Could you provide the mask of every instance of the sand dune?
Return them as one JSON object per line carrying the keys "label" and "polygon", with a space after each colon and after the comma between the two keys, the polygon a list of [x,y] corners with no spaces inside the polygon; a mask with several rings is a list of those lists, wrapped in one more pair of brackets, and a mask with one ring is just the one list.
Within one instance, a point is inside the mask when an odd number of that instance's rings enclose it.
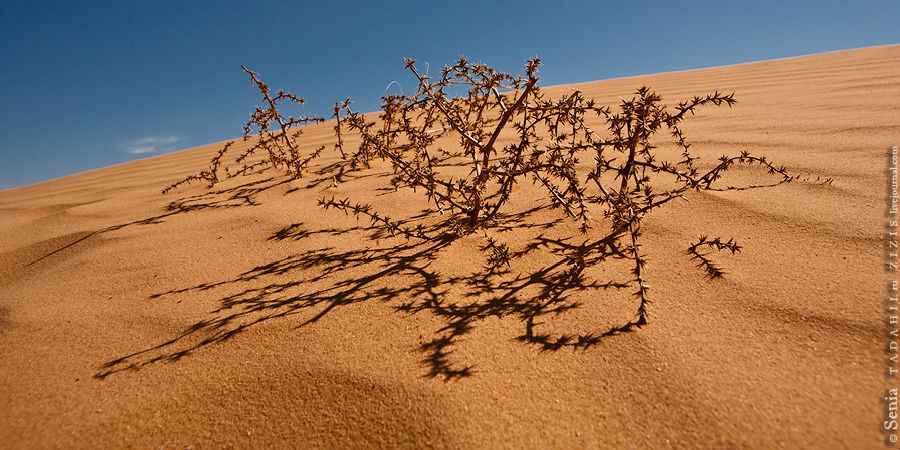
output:
{"label": "sand dune", "polygon": [[[670,102],[715,90],[737,93],[735,108],[704,109],[684,128],[699,153],[712,156],[746,150],[771,157],[799,174],[834,178],[832,185],[797,182],[762,190],[695,194],[647,217],[645,234],[653,299],[651,324],[637,331],[611,336],[585,350],[545,350],[518,341],[526,326],[514,313],[472,318],[471,329],[442,356],[424,349],[448,323],[428,311],[406,312],[401,307],[428,288],[416,264],[434,255],[429,270],[448,280],[480,262],[472,240],[431,248],[403,247],[404,240],[372,236],[362,222],[315,206],[319,197],[346,194],[375,203],[386,212],[411,213],[418,197],[412,194],[379,195],[386,176],[378,169],[335,187],[314,174],[292,182],[274,173],[228,181],[211,189],[196,185],[162,196],[159,189],[205,166],[218,144],[159,156],[0,193],[0,447],[213,446],[370,446],[631,448],[742,447],[871,448],[882,445],[886,359],[884,245],[888,152],[900,136],[900,46],[887,46],[724,67],[545,88],[558,96],[575,87],[604,103],[614,103],[646,83]],[[540,332],[574,335],[607,328],[635,310],[626,293],[606,290],[583,297],[584,307],[546,320]],[[739,238],[744,254],[719,258],[728,275],[723,279],[705,279],[684,250],[700,233]],[[466,301],[462,284],[431,285],[450,301]],[[308,126],[305,136],[312,142],[329,142],[331,124]],[[526,262],[536,268],[553,260],[548,256]],[[326,155],[317,164],[333,163],[337,155]],[[510,242],[525,241],[526,235],[511,234]]]}

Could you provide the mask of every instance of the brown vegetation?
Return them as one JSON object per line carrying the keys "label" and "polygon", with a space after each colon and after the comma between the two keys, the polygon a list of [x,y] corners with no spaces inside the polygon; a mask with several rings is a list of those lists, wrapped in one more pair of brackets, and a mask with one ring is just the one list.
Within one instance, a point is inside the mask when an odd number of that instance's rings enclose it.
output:
{"label": "brown vegetation", "polygon": [[[418,258],[429,258],[461,237],[477,235],[486,262],[483,272],[442,282],[467,285],[473,297],[504,291],[481,303],[445,306],[431,293],[418,303],[414,298],[398,308],[408,312],[428,311],[449,321],[443,335],[423,345],[432,374],[449,378],[468,374],[469,368],[451,368],[447,347],[471,328],[472,321],[491,315],[518,314],[527,328],[520,339],[548,349],[588,347],[606,336],[645,325],[648,321],[647,257],[641,251],[642,220],[650,212],[690,192],[740,190],[773,186],[797,179],[784,168],[745,151],[710,162],[693,153],[681,125],[702,106],[733,106],[735,95],[716,92],[667,106],[650,88],[642,87],[615,107],[599,105],[577,90],[562,98],[547,98],[538,86],[540,59],[527,60],[524,76],[514,76],[462,58],[432,79],[408,59],[405,65],[417,82],[417,89],[408,95],[386,95],[377,118],[352,111],[350,99],[334,105],[334,149],[340,153],[340,163],[328,167],[335,186],[349,173],[370,168],[377,160],[390,165],[392,190],[410,189],[421,194],[421,214],[413,218],[396,219],[379,212],[374,206],[343,198],[321,198],[318,205],[364,219],[388,235],[406,237]],[[243,165],[229,177],[268,168],[284,168],[290,177],[299,178],[309,162],[323,152],[324,145],[306,153],[300,152],[300,124],[323,121],[318,117],[283,117],[277,108],[280,101],[303,103],[302,99],[281,90],[274,98],[256,73],[244,68],[263,96],[264,106],[256,108],[243,132],[246,141],[256,127],[259,140],[234,161]],[[565,301],[571,291],[601,288],[629,289],[637,305],[633,319],[603,332],[552,337],[534,332],[537,317],[580,307],[580,303]],[[558,219],[541,225],[546,230],[565,220],[575,225],[573,236],[550,238],[540,234],[524,247],[512,249],[500,239],[499,233],[517,227],[531,227],[523,219],[544,207],[535,200],[517,208],[511,202],[517,187],[527,181],[539,186]],[[711,279],[721,277],[725,272],[709,258],[708,250],[739,252],[741,248],[735,240],[702,236],[686,250]],[[511,262],[539,249],[548,249],[563,259],[542,271],[511,275]],[[587,270],[608,260],[630,260],[630,277],[625,281],[599,282],[587,280]],[[760,167],[771,179],[746,185],[723,184],[722,176],[737,165]],[[230,142],[214,157],[209,169],[171,185],[166,191],[195,179],[217,183],[222,157],[230,147]],[[370,252],[366,258],[392,261],[397,251]],[[396,275],[411,268],[404,256],[386,275]],[[424,274],[418,293],[430,293],[435,281]],[[246,159],[263,149],[267,157],[249,165]],[[519,298],[527,286],[533,298]],[[359,254],[344,262],[359,264]],[[578,233],[583,240],[575,245]]]}

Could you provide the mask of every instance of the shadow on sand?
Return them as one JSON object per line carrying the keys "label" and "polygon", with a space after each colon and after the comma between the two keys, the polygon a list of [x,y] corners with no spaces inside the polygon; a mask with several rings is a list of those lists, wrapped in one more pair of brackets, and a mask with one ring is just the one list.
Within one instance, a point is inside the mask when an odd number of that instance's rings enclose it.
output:
{"label": "shadow on sand", "polygon": [[[504,258],[492,258],[496,242],[471,234],[463,236],[449,232],[445,221],[418,228],[429,238],[392,237],[387,229],[376,225],[309,230],[303,223],[292,224],[268,236],[268,241],[306,240],[318,235],[341,236],[336,242],[347,243],[350,248],[321,247],[255,267],[232,277],[154,294],[151,300],[213,290],[231,292],[217,299],[217,307],[201,320],[165,342],[105,362],[94,377],[100,378],[162,361],[175,361],[211,344],[223,342],[251,327],[276,318],[300,316],[297,330],[316,322],[342,306],[371,301],[386,302],[397,312],[410,315],[427,314],[439,319],[444,325],[419,345],[426,377],[450,380],[473,375],[475,366],[453,359],[454,346],[487,317],[512,318],[521,323],[522,333],[515,339],[550,352],[564,348],[585,349],[600,342],[605,337],[637,328],[636,321],[595,333],[553,335],[537,331],[545,318],[584,306],[572,294],[633,287],[631,280],[600,282],[588,275],[589,269],[609,259],[628,259],[627,250],[621,247],[621,234],[613,233],[596,240],[548,237],[560,221],[542,222],[549,214],[537,214],[547,207],[538,207],[497,221],[505,226],[530,232],[529,242],[512,251],[503,246]],[[118,227],[154,223],[164,218],[185,211],[253,204],[252,194],[281,184],[270,179],[236,188],[232,193],[217,190],[214,202],[204,203],[203,195],[170,204],[169,213]],[[467,268],[467,273],[448,273],[439,262],[453,245],[482,239],[477,257],[483,256],[481,267]],[[420,226],[431,215],[425,212],[401,224]],[[623,299],[631,299],[629,292],[622,292]]]}

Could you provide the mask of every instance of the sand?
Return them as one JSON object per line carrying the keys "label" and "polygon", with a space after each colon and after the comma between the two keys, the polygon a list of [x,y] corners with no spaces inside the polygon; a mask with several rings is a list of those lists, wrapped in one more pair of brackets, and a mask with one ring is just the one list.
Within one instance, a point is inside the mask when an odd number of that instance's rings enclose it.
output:
{"label": "sand", "polygon": [[[384,213],[409,213],[420,199],[414,194],[380,195],[387,176],[376,170],[335,187],[313,174],[291,182],[275,173],[229,181],[210,190],[197,184],[163,196],[159,189],[204,166],[219,144],[150,158],[0,193],[0,447],[372,446],[629,448],[744,447],[876,448],[883,445],[887,359],[885,235],[887,153],[900,134],[900,46],[887,46],[731,66],[546,88],[559,96],[575,87],[608,104],[647,83],[670,102],[715,90],[736,92],[735,108],[703,109],[684,129],[700,153],[712,156],[746,150],[771,157],[796,173],[833,178],[831,186],[797,182],[763,190],[695,194],[647,216],[644,236],[653,301],[651,323],[638,331],[612,336],[585,350],[545,350],[519,341],[525,325],[515,314],[478,318],[445,360],[455,370],[469,368],[468,376],[448,378],[421,345],[437,338],[446,322],[425,310],[412,315],[398,308],[415,298],[416,273],[391,274],[393,260],[385,256],[404,240],[371,237],[354,218],[316,207],[318,198],[345,195],[375,203]],[[558,334],[600,331],[628,317],[635,305],[625,292],[602,292],[576,311],[545,318],[542,330]],[[706,279],[684,250],[701,233],[739,238],[744,254],[718,257],[727,274],[724,279]],[[443,250],[428,268],[442,277],[462,274],[479,263],[472,242],[465,241]],[[331,124],[308,127],[305,136],[311,144],[330,142]],[[449,301],[463,301],[463,287],[440,285]],[[406,252],[406,263],[417,268],[423,256]],[[332,153],[316,164],[334,162]]]}

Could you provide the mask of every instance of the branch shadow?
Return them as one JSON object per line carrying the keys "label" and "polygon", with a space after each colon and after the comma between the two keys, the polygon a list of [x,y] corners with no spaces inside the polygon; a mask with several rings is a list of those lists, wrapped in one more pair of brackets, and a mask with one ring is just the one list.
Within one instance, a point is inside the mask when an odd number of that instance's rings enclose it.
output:
{"label": "branch shadow", "polygon": [[[95,377],[101,379],[120,372],[136,369],[162,361],[176,361],[209,345],[225,341],[254,326],[274,319],[297,316],[299,321],[293,329],[301,329],[316,322],[341,307],[363,302],[385,302],[395,311],[409,316],[426,314],[445,324],[418,347],[426,377],[450,380],[473,376],[476,366],[461,361],[453,355],[457,345],[484,320],[490,317],[513,318],[522,324],[522,334],[513,339],[546,351],[586,349],[599,343],[603,338],[635,329],[634,322],[597,333],[553,335],[536,331],[543,320],[583,306],[572,294],[631,287],[631,281],[597,281],[588,276],[587,269],[609,259],[628,259],[627,250],[620,247],[621,233],[612,233],[600,239],[576,241],[572,238],[556,238],[538,234],[522,247],[510,253],[503,263],[486,259],[483,265],[463,274],[449,273],[436,264],[454,244],[473,237],[451,233],[446,222],[434,223],[424,229],[429,239],[393,238],[379,225],[307,230],[302,222],[287,226],[268,237],[270,241],[299,240],[318,235],[344,236],[340,243],[349,242],[348,248],[320,247],[254,267],[235,276],[154,294],[149,299],[155,300],[219,289],[216,307],[204,318],[169,340],[111,360],[102,365]],[[531,227],[539,232],[553,227],[554,222],[525,221],[543,208],[535,208],[504,219],[500,223]],[[515,262],[540,252],[541,267],[526,271],[514,269]],[[431,215],[424,213],[402,223],[407,224]],[[368,245],[359,246],[360,239],[368,241]]]}

